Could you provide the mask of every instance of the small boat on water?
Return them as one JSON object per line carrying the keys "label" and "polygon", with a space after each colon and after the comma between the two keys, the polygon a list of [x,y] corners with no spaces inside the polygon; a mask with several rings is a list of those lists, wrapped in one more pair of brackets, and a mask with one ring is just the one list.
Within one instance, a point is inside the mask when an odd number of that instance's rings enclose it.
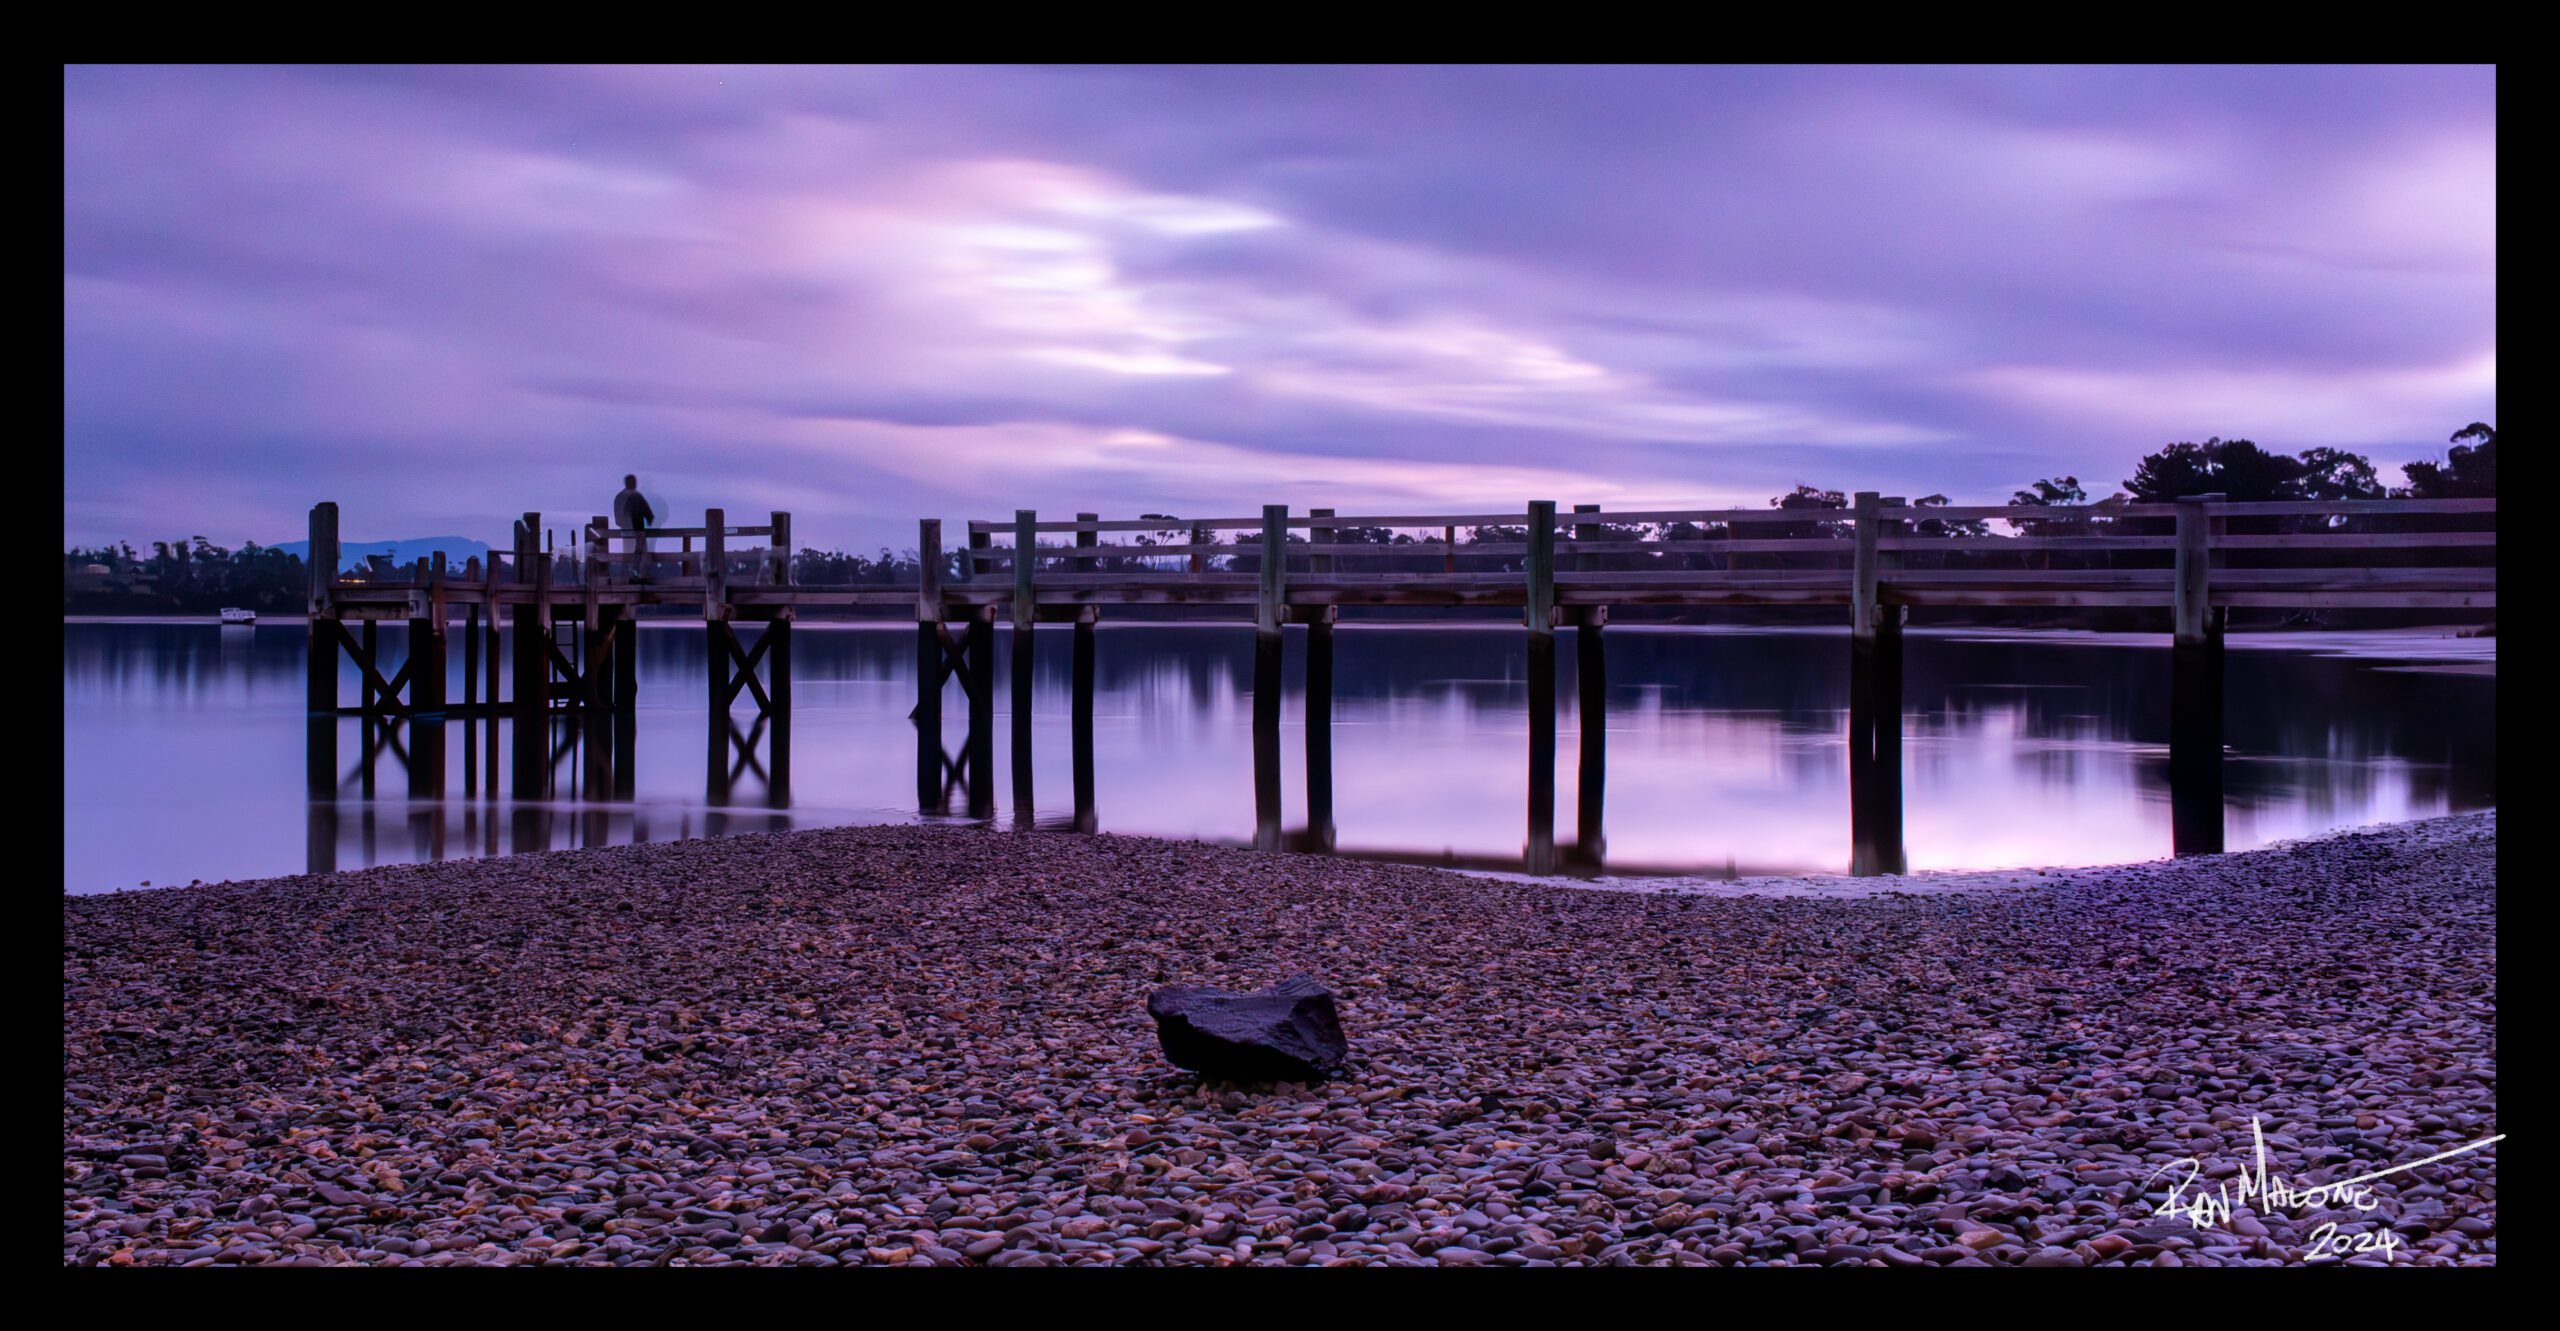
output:
{"label": "small boat on water", "polygon": [[252,625],[257,621],[255,611],[250,609],[227,607],[219,611],[220,624],[229,625],[235,624]]}

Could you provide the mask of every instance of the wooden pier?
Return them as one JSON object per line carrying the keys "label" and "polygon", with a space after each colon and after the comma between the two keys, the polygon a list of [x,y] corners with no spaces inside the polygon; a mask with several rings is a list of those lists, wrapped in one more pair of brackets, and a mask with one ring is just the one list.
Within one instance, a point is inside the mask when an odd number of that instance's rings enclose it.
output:
{"label": "wooden pier", "polygon": [[[699,611],[709,645],[707,794],[718,806],[744,771],[760,770],[776,808],[788,802],[792,621],[803,607],[911,607],[918,623],[917,795],[920,812],[948,813],[957,790],[970,817],[993,816],[994,623],[1011,623],[1011,791],[1018,820],[1032,809],[1031,628],[1042,621],[1075,624],[1072,713],[1075,826],[1096,827],[1092,766],[1093,628],[1107,605],[1185,605],[1249,613],[1256,630],[1253,700],[1256,847],[1281,847],[1279,721],[1285,625],[1306,626],[1308,844],[1332,847],[1332,630],[1344,606],[1519,606],[1523,617],[1530,729],[1524,861],[1533,874],[1562,868],[1555,833],[1555,630],[1574,629],[1582,714],[1576,836],[1562,856],[1596,867],[1603,859],[1606,681],[1602,641],[1611,606],[1846,606],[1853,873],[1902,870],[1901,633],[1910,606],[2157,606],[2171,611],[2173,841],[2180,855],[2222,850],[2222,631],[2229,608],[2495,607],[2495,500],[2223,502],[2210,494],[2167,504],[2028,508],[1920,506],[1862,491],[1847,509],[1602,511],[1537,500],[1516,513],[1343,515],[1266,505],[1257,517],[1040,520],[1035,510],[967,524],[957,577],[949,579],[941,521],[920,523],[916,585],[823,586],[793,582],[789,513],[735,527],[715,508],[699,527],[621,531],[589,518],[573,576],[538,544],[541,514],[523,514],[511,549],[453,568],[437,556],[407,568],[338,577],[337,506],[313,508],[309,695],[312,798],[335,800],[338,716],[364,716],[367,754],[395,721],[407,725],[410,783],[420,799],[444,790],[444,723],[488,719],[487,792],[496,794],[498,716],[519,719],[512,785],[518,801],[548,798],[559,755],[546,724],[532,743],[524,718],[570,717],[598,798],[627,797],[636,681],[631,635],[638,606],[677,605]],[[958,755],[943,746],[942,687],[956,675],[969,704]],[[409,658],[386,674],[373,628],[383,618],[408,621]],[[496,633],[482,650],[503,608],[516,632],[508,698],[500,698]],[[446,698],[447,650],[461,618],[463,698]],[[351,708],[338,697],[338,653],[356,660],[361,696]],[[2027,537],[1979,535],[1985,521],[2033,524]],[[730,712],[743,691],[758,709],[742,734]],[[467,726],[466,786],[478,787],[477,747]],[[735,630],[740,621],[762,625],[752,647]],[[1459,528],[1495,537],[1459,544]]]}

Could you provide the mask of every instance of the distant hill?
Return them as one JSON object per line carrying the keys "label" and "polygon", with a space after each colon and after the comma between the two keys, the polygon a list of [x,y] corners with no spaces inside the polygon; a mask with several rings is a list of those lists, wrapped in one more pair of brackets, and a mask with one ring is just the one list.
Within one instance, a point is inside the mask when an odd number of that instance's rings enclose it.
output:
{"label": "distant hill", "polygon": [[[341,541],[341,571],[360,568],[368,555],[389,553],[395,565],[412,564],[419,558],[443,550],[449,564],[456,565],[475,557],[485,559],[490,548],[486,542],[448,536],[373,542]],[[307,560],[310,542],[303,540],[270,547]]]}

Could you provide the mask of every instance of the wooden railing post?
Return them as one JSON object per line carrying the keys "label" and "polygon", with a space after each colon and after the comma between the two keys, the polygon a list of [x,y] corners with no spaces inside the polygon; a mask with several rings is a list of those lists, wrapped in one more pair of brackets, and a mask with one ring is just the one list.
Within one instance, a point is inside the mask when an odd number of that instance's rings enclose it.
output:
{"label": "wooden railing post", "polygon": [[793,585],[792,559],[794,551],[791,529],[791,515],[787,512],[770,512],[771,534],[769,538],[773,573],[770,584],[777,587],[787,587]]}
{"label": "wooden railing post", "polygon": [[1210,533],[1204,524],[1196,521],[1190,525],[1189,536],[1191,549],[1187,571],[1194,576],[1205,573],[1207,554],[1200,548],[1210,543]]}
{"label": "wooden railing post", "polygon": [[1554,571],[1555,502],[1542,500],[1527,505],[1526,602],[1529,747],[1528,836],[1525,855],[1527,873],[1542,875],[1554,872],[1554,761],[1555,757],[1554,616]]}
{"label": "wooden railing post", "polygon": [[2220,493],[2178,497],[2173,605],[2171,779],[2173,853],[2180,855],[2220,853],[2224,847],[2222,796],[2222,642],[2217,619],[2210,604],[2211,534],[2214,504],[2224,498]]}
{"label": "wooden railing post", "polygon": [[[1098,546],[1098,532],[1091,530],[1079,530],[1075,535],[1074,543],[1078,548],[1092,549]],[[1072,571],[1078,574],[1089,574],[1095,571],[1095,561],[1092,557],[1078,556],[1071,565]],[[1075,519],[1081,523],[1099,521],[1098,513],[1079,512]]]}

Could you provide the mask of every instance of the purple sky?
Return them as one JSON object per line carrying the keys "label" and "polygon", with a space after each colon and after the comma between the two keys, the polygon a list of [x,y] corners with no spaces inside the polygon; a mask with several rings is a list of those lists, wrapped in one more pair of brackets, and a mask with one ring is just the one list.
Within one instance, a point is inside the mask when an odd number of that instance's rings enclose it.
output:
{"label": "purple sky", "polygon": [[272,70],[75,68],[65,73],[65,538],[297,540],[312,501],[337,499],[350,540],[454,534],[503,543],[508,516],[532,508],[567,523],[602,510],[627,469],[685,522],[718,503],[739,523],[789,508],[803,545],[910,547],[918,516],[1243,515],[1268,502],[1359,511],[1513,510],[1536,498],[1624,507],[1761,504],[1797,483],[1998,503],[2032,478],[2074,472],[2103,496],[2160,444],[2223,434],[2284,451],[2344,445],[2393,464],[2443,454],[2449,432],[2495,415],[2495,74],[2487,69]]}

